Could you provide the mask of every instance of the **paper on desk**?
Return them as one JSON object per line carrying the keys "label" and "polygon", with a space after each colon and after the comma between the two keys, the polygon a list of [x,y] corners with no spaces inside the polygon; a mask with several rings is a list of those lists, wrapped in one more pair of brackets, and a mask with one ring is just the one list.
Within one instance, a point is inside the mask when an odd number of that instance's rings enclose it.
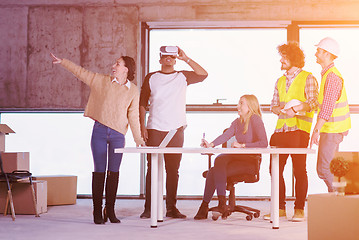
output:
{"label": "paper on desk", "polygon": [[157,146],[137,146],[137,148],[150,149],[155,149],[160,147]]}
{"label": "paper on desk", "polygon": [[[301,101],[296,99],[293,99],[289,101],[284,107],[281,111],[281,112],[285,114],[286,110],[290,109],[292,107],[300,105],[302,103]],[[304,111],[300,111],[295,114],[297,115],[305,115],[305,112]]]}

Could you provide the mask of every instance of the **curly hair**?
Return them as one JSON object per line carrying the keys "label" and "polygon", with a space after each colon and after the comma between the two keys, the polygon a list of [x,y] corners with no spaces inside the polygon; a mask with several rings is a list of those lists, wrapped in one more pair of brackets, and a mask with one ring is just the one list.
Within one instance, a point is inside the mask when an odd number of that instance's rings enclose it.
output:
{"label": "curly hair", "polygon": [[133,58],[128,56],[122,56],[121,58],[123,59],[125,63],[125,67],[127,67],[128,71],[127,76],[128,80],[133,81],[135,76],[136,66],[135,62]]}
{"label": "curly hair", "polygon": [[284,44],[277,47],[279,54],[288,58],[292,66],[298,67],[299,68],[303,68],[305,64],[305,57],[304,53],[300,47],[299,46],[297,42],[289,42],[286,44]]}

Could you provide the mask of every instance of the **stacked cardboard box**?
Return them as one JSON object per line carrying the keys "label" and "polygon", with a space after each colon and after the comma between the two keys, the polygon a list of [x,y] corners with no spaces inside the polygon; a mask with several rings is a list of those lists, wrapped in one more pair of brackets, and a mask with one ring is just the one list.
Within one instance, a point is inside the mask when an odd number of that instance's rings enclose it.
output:
{"label": "stacked cardboard box", "polygon": [[58,205],[65,205],[76,204],[77,192],[77,176],[67,175],[52,175],[50,176],[35,176],[34,179],[39,180],[47,181],[47,188],[48,186],[47,195],[47,206]]}
{"label": "stacked cardboard box", "polygon": [[2,154],[3,166],[4,170],[6,173],[10,173],[17,170],[22,170],[29,171],[30,169],[29,152],[3,152]]}
{"label": "stacked cardboard box", "polygon": [[359,220],[359,195],[336,196],[334,193],[327,193],[325,194],[314,194],[308,196],[308,240],[337,240],[341,239],[350,240],[359,240],[359,230],[358,226]]}
{"label": "stacked cardboard box", "polygon": [[[34,207],[32,191],[31,186],[28,181],[21,181],[12,184],[12,193],[15,213],[16,215],[21,214],[36,214]],[[37,210],[39,214],[47,212],[47,181],[33,181],[33,185],[35,193],[36,203]],[[4,213],[7,194],[0,194],[0,213]],[[0,187],[0,193],[6,193],[7,191],[6,183],[1,182]],[[10,214],[10,210],[8,213]]]}
{"label": "stacked cardboard box", "polygon": [[[29,152],[5,152],[5,135],[8,135],[10,133],[15,133],[12,129],[5,124],[0,124],[0,150],[3,164],[4,172],[9,173],[14,171],[21,170],[30,171],[30,156]],[[31,186],[28,181],[20,181],[12,184],[11,189],[13,197],[14,206],[15,214],[35,214],[34,204],[33,200],[33,196]],[[37,203],[36,205],[38,213],[42,213],[47,212],[47,181],[33,181],[34,185],[35,195]],[[4,213],[7,194],[7,188],[6,183],[2,182],[0,186],[0,213]]]}

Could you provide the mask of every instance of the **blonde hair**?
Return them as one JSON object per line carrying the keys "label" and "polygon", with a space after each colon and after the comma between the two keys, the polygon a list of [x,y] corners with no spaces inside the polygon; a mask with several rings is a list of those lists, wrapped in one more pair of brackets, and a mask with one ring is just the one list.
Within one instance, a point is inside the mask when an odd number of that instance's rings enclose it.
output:
{"label": "blonde hair", "polygon": [[262,116],[259,103],[257,98],[255,95],[251,95],[247,94],[248,95],[242,95],[240,99],[245,98],[249,109],[249,112],[245,119],[241,118],[241,121],[245,123],[244,126],[243,134],[244,134],[248,131],[248,127],[251,116],[254,115],[254,114],[260,116],[258,117],[262,117]]}

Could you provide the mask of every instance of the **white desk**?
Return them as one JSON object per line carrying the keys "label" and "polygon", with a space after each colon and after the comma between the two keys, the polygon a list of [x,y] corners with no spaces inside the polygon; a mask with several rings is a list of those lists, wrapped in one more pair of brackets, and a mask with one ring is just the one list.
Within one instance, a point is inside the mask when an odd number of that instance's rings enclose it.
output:
{"label": "white desk", "polygon": [[223,153],[230,154],[272,154],[271,185],[271,213],[272,229],[279,229],[279,154],[314,154],[315,150],[307,148],[190,148],[168,147],[163,148],[157,147],[142,147],[138,148],[132,147],[134,148],[119,148],[115,149],[115,153],[147,153],[152,154],[151,161],[151,228],[157,228],[157,222],[163,222],[163,153],[208,153],[219,154]]}

